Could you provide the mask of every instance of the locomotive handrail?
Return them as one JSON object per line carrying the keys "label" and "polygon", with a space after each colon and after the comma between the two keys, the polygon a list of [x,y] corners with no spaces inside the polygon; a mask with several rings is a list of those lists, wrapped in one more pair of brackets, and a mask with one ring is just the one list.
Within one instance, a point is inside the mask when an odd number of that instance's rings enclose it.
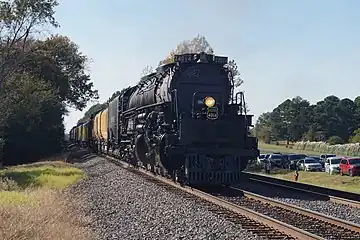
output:
{"label": "locomotive handrail", "polygon": [[[246,105],[245,100],[244,93],[240,91],[241,92],[237,92],[235,96],[235,104],[238,104],[240,105],[241,109],[240,113],[243,114],[243,109],[244,111],[245,116],[247,114],[246,109]],[[240,94],[240,102],[238,103],[238,97]]]}
{"label": "locomotive handrail", "polygon": [[224,103],[222,94],[219,92],[201,92],[198,91],[194,92],[192,99],[192,112],[191,110],[192,116],[194,116],[195,100],[195,96],[198,94],[207,94],[205,95],[212,94],[217,94],[221,96],[221,113],[223,116],[224,112]]}
{"label": "locomotive handrail", "polygon": [[[171,91],[171,96],[172,98],[174,93],[174,98],[176,98],[171,100],[174,102],[175,108],[176,119],[176,123],[177,125],[179,121],[178,106],[178,102],[177,89],[175,89]],[[173,107],[173,104],[172,105]]]}

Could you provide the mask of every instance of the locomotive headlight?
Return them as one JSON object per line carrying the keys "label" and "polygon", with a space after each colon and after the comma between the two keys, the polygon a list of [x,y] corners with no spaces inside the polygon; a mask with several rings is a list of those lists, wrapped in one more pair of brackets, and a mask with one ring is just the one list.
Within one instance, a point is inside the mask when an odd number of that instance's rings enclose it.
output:
{"label": "locomotive headlight", "polygon": [[206,97],[204,101],[205,105],[208,107],[213,107],[214,106],[216,102],[214,98],[212,97]]}

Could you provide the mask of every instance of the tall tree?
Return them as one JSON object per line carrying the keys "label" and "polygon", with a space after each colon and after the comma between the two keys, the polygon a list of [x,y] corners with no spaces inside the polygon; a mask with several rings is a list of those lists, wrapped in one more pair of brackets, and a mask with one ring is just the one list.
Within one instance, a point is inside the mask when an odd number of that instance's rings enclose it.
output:
{"label": "tall tree", "polygon": [[148,65],[144,67],[142,71],[141,76],[142,77],[154,72],[154,70],[152,66]]}
{"label": "tall tree", "polygon": [[305,133],[309,131],[310,129],[309,127],[311,123],[310,118],[312,114],[312,110],[308,101],[298,96],[291,100],[290,108],[287,110],[289,110],[287,120],[289,121],[288,130],[287,128],[288,136],[288,140],[295,141],[300,141]]}
{"label": "tall tree", "polygon": [[[175,54],[179,54],[194,53],[204,52],[210,54],[214,54],[214,50],[210,44],[204,36],[198,35],[192,39],[188,40],[185,40],[181,42],[176,46],[175,50],[171,50],[168,56],[162,61],[160,61],[159,65],[165,64],[170,62],[173,61],[173,58]],[[240,72],[237,65],[235,59],[231,59],[227,65],[231,72],[234,80],[234,83],[235,87],[239,87],[243,82],[243,81],[240,77]]]}
{"label": "tall tree", "polygon": [[29,44],[27,54],[20,63],[21,71],[25,70],[35,76],[46,81],[59,90],[60,98],[69,106],[71,106],[81,110],[86,107],[87,102],[92,99],[98,99],[98,91],[93,89],[93,84],[90,79],[90,75],[86,72],[88,60],[86,56],[79,51],[79,47],[67,37],[56,35],[57,36],[52,36],[43,41],[39,40],[33,42]]}
{"label": "tall tree", "polygon": [[87,65],[87,57],[79,51],[78,46],[65,36],[52,36],[44,40],[37,39],[40,33],[42,38],[49,27],[59,27],[54,17],[54,9],[58,4],[56,0],[10,0],[0,2],[0,127],[1,150],[0,156],[4,158],[6,163],[17,163],[51,154],[61,149],[64,137],[63,115],[66,111],[66,106],[73,106],[80,110],[84,108],[89,100],[98,98],[97,92],[94,88],[86,71]]}
{"label": "tall tree", "polygon": [[271,112],[266,112],[264,113],[263,113],[259,116],[255,125],[255,136],[266,143],[270,143],[270,142],[272,138],[272,114]]}
{"label": "tall tree", "polygon": [[[360,96],[353,101],[348,98],[341,99],[331,94],[312,106],[307,100],[300,97],[296,97],[291,100],[287,99],[269,113],[262,114],[258,119],[256,126],[257,132],[266,129],[270,130],[269,134],[279,140],[297,141],[302,140],[320,141],[341,142],[346,142],[348,141],[357,142],[359,138],[359,130]],[[264,130],[260,135],[256,135],[262,140]]]}
{"label": "tall tree", "polygon": [[54,17],[54,9],[59,3],[55,0],[9,0],[7,1],[0,1],[0,77],[0,81],[4,80],[6,76],[18,67],[18,63],[21,61],[25,54],[25,47],[28,41],[43,29],[49,26],[53,27],[57,27],[59,26]]}
{"label": "tall tree", "polygon": [[0,98],[0,127],[0,134],[5,140],[5,158],[4,162],[7,164],[16,163],[23,163],[56,152],[61,149],[64,133],[63,118],[62,118],[64,107],[59,98],[58,94],[51,85],[44,82],[28,74],[12,74],[5,83],[3,92]]}

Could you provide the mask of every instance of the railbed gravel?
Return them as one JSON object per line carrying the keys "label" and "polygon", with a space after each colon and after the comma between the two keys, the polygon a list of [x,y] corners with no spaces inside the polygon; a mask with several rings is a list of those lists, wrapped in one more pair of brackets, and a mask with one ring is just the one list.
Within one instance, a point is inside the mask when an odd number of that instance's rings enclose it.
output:
{"label": "railbed gravel", "polygon": [[94,157],[82,163],[74,163],[79,167],[85,171],[89,177],[75,185],[69,190],[73,193],[84,197],[86,203],[83,207],[83,210],[92,220],[90,227],[100,239],[164,239],[168,240],[173,239],[237,239],[248,240],[263,239],[242,228],[234,223],[210,211],[199,202],[170,192],[155,184],[145,180],[138,176],[116,165],[101,157]]}
{"label": "railbed gravel", "polygon": [[239,185],[239,187],[245,190],[259,194],[283,202],[291,204],[307,209],[321,213],[330,216],[359,224],[360,224],[360,208],[352,207],[344,204],[336,203],[325,200],[319,200],[314,197],[310,195],[283,189],[284,188],[277,188],[276,186],[270,187],[267,185],[264,186],[260,184],[250,183],[245,184],[247,185]]}

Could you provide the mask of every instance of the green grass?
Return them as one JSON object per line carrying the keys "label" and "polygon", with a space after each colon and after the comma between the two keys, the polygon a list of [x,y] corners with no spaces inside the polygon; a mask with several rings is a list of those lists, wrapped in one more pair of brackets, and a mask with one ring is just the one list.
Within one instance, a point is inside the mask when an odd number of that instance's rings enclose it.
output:
{"label": "green grass", "polygon": [[5,204],[14,204],[14,205],[27,203],[31,203],[34,201],[33,197],[37,194],[29,194],[29,191],[33,191],[39,189],[52,189],[59,190],[64,189],[84,178],[85,176],[82,170],[73,167],[69,164],[61,162],[42,162],[33,164],[17,166],[2,170],[0,170],[0,205]]}
{"label": "green grass", "polygon": [[[330,175],[323,172],[311,172],[299,171],[299,176],[298,181],[304,183],[330,188],[351,192],[360,193],[360,177],[357,176],[353,177],[337,175]],[[280,172],[271,174],[272,177],[293,181],[294,171],[287,170]]]}
{"label": "green grass", "polygon": [[35,204],[36,202],[34,198],[30,195],[24,192],[12,191],[0,191],[0,205],[14,205],[14,206],[18,205],[22,205],[27,204],[25,205]]}
{"label": "green grass", "polygon": [[297,150],[298,149],[287,148],[283,145],[267,144],[259,142],[259,148],[260,148],[262,153],[274,152],[289,153],[301,153],[309,155],[321,155],[321,153],[313,151]]}

